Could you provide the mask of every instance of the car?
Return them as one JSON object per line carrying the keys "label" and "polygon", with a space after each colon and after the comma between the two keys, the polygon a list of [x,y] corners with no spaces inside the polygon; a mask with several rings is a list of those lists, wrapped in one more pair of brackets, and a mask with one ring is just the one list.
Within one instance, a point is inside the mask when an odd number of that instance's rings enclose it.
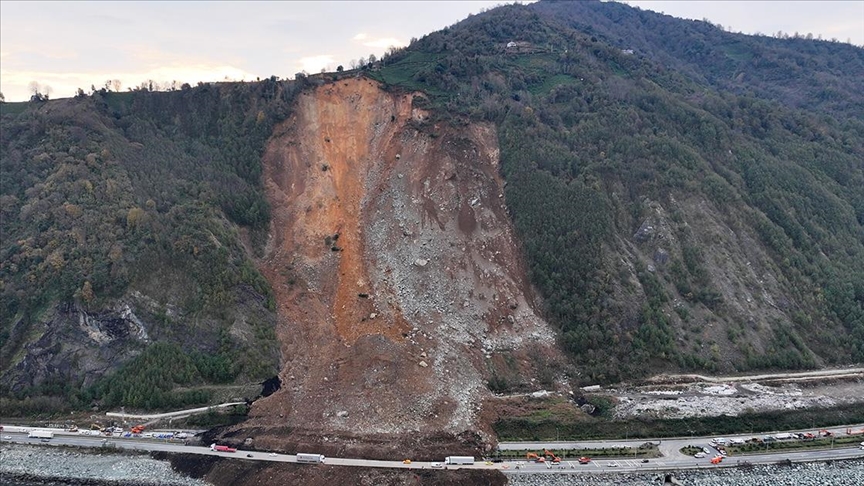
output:
{"label": "car", "polygon": [[404,464],[409,464],[409,465],[413,462],[409,459],[405,459],[401,462]]}
{"label": "car", "polygon": [[612,462],[608,464],[607,463],[607,467],[619,467],[619,464],[615,462]]}
{"label": "car", "polygon": [[2,438],[5,440],[11,440],[12,438],[11,436],[7,435]]}
{"label": "car", "polygon": [[501,458],[493,458],[491,461],[494,463],[502,463],[504,460]]}
{"label": "car", "polygon": [[645,463],[649,463],[649,459],[642,459],[642,461],[640,462]]}
{"label": "car", "polygon": [[278,456],[277,455],[276,453],[269,453],[269,456],[274,457]]}
{"label": "car", "polygon": [[246,457],[250,458],[254,456],[252,454],[248,454],[247,453]]}
{"label": "car", "polygon": [[694,455],[695,458],[703,458],[707,455],[703,452],[699,452]]}
{"label": "car", "polygon": [[443,464],[439,462],[434,462],[429,465],[433,468],[442,468],[443,466]]}

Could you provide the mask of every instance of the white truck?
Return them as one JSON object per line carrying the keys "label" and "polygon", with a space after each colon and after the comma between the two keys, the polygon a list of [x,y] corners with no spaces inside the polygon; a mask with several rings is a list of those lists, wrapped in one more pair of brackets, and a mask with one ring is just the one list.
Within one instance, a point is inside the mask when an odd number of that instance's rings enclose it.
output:
{"label": "white truck", "polygon": [[324,462],[325,456],[320,454],[300,453],[296,453],[296,459],[298,463],[320,464]]}
{"label": "white truck", "polygon": [[52,439],[54,435],[53,431],[43,430],[31,430],[28,434],[28,438],[51,439]]}
{"label": "white truck", "polygon": [[473,465],[476,459],[472,456],[446,456],[444,463],[447,465]]}

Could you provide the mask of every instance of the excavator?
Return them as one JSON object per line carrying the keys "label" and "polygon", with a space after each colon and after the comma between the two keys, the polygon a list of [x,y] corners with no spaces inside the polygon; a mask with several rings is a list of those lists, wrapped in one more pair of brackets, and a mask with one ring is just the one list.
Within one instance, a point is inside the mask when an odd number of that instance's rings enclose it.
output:
{"label": "excavator", "polygon": [[831,432],[827,430],[820,430],[818,434],[820,438],[821,437],[833,437],[834,434]]}
{"label": "excavator", "polygon": [[722,462],[723,458],[724,457],[719,455],[717,456],[716,456],[710,460],[711,464],[719,464]]}
{"label": "excavator", "polygon": [[535,453],[530,452],[526,454],[526,458],[527,460],[536,462],[541,463],[545,463],[546,460],[545,457],[542,457]]}
{"label": "excavator", "polygon": [[145,428],[145,426],[143,425],[136,425],[130,429],[130,432],[133,434],[138,434],[142,433]]}
{"label": "excavator", "polygon": [[547,449],[544,449],[544,456],[547,460],[551,461],[552,464],[560,464],[561,459],[557,456],[554,453],[554,452]]}

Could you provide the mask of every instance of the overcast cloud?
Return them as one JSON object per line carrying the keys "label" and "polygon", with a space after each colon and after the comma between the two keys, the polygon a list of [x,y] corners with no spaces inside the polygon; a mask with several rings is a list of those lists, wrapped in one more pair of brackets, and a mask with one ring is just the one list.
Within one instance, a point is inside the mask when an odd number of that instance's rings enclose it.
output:
{"label": "overcast cloud", "polygon": [[[380,57],[389,46],[406,46],[412,37],[419,37],[503,2],[498,1],[272,2],[18,2],[0,1],[0,88],[9,102],[29,99],[29,84],[36,82],[54,98],[72,96],[77,88],[101,87],[107,80],[120,79],[122,91],[151,79],[159,83],[257,79],[274,75],[284,78],[301,71],[334,70],[339,63],[347,67],[352,60],[374,54]],[[626,3],[678,17],[709,20],[730,30],[751,33],[800,32],[864,46],[864,0],[842,1],[761,2],[751,1],[630,1]]]}

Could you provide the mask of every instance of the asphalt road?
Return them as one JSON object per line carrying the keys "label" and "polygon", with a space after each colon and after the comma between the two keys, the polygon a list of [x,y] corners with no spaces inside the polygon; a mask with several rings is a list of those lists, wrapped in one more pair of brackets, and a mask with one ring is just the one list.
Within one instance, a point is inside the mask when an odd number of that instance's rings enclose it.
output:
{"label": "asphalt road", "polygon": [[658,445],[660,453],[667,459],[689,459],[692,457],[680,454],[680,449],[687,446],[706,447],[713,448],[710,443],[712,438],[722,437],[728,440],[734,438],[746,440],[755,437],[762,437],[776,434],[780,432],[808,432],[815,433],[819,430],[827,430],[831,432],[837,437],[845,437],[847,428],[856,429],[861,429],[864,425],[859,424],[833,427],[822,429],[806,429],[791,431],[778,431],[707,437],[683,437],[660,439],[604,440],[582,441],[519,442],[503,442],[498,445],[499,450],[530,450],[541,452],[545,449],[553,451],[571,449],[594,449],[631,447],[635,448],[648,442]]}
{"label": "asphalt road", "polygon": [[[632,459],[595,460],[584,466],[575,461],[564,461],[557,466],[519,461],[486,464],[482,461],[470,466],[445,466],[439,463],[413,461],[410,465],[398,461],[389,461],[343,458],[326,458],[324,464],[334,466],[374,467],[416,469],[442,468],[455,469],[498,469],[506,473],[591,472],[600,473],[714,468],[719,466],[710,464],[709,458],[697,459],[679,454],[678,457],[665,457],[651,460],[647,463]],[[231,459],[293,463],[297,463],[295,455],[238,450],[232,453],[210,451],[209,447],[187,446],[162,440],[138,438],[105,438],[72,434],[66,435],[57,434],[54,438],[46,440],[28,438],[26,433],[4,431],[2,435],[4,443],[14,443],[47,446],[60,446],[102,447],[104,441],[118,448],[145,451],[156,451],[219,456]],[[754,464],[774,463],[782,461],[804,462],[856,458],[864,457],[864,450],[848,446],[844,448],[741,456],[726,458],[719,467],[737,466],[738,461]],[[676,439],[687,445],[708,444],[711,438],[694,438],[690,439]],[[536,449],[539,445],[535,443],[520,443],[521,448]],[[609,441],[598,443],[632,443],[638,445],[646,441]],[[559,448],[569,443],[552,443]],[[578,442],[583,448],[587,442]],[[590,447],[598,447],[594,441]],[[664,443],[673,443],[664,439]],[[507,446],[517,446],[511,443]]]}

